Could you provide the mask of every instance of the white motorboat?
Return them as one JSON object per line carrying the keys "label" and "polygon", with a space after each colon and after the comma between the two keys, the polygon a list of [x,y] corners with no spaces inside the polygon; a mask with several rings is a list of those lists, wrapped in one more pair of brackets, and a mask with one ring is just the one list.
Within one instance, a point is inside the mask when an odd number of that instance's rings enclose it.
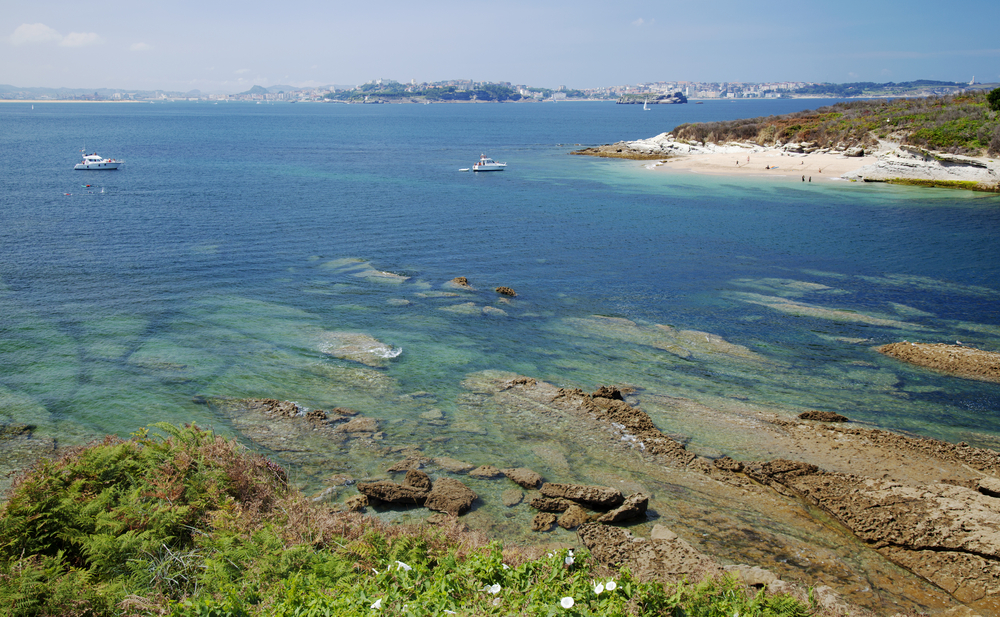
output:
{"label": "white motorboat", "polygon": [[94,152],[93,154],[85,154],[82,161],[74,166],[74,170],[117,170],[124,161],[119,161],[115,159],[109,159],[103,158]]}
{"label": "white motorboat", "polygon": [[478,163],[474,164],[472,168],[473,171],[503,171],[507,164],[504,162],[497,162],[481,153],[481,157]]}

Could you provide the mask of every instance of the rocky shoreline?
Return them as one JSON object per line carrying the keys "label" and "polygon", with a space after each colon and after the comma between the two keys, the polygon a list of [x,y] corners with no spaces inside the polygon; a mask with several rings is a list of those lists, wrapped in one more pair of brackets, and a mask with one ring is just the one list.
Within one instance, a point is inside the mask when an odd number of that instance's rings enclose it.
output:
{"label": "rocky shoreline", "polygon": [[[745,157],[780,156],[793,158],[781,166],[781,174],[797,175],[806,171],[795,166],[794,159],[808,157],[819,161],[817,170],[827,169],[826,178],[835,177],[850,181],[881,182],[973,190],[987,192],[1000,192],[1000,161],[992,158],[961,156],[935,152],[882,140],[874,151],[851,143],[822,148],[811,142],[792,142],[765,147],[754,143],[733,143],[719,144],[678,140],[672,133],[661,133],[655,137],[585,148],[570,154],[636,160],[672,161],[682,165],[691,164],[701,171],[730,174],[738,174],[746,171],[750,164],[742,165]],[[769,171],[772,165],[758,165],[751,168],[756,172]],[[716,156],[718,161],[701,160]]]}
{"label": "rocky shoreline", "polygon": [[[607,457],[606,485],[565,482],[566,471],[555,468],[528,469],[501,459],[482,465],[423,454],[419,445],[388,444],[380,422],[347,409],[305,410],[289,402],[264,399],[216,402],[249,440],[269,450],[283,451],[306,468],[329,469],[345,456],[381,459],[386,475],[362,480],[336,473],[316,498],[338,509],[385,513],[428,509],[427,523],[455,525],[461,517],[469,528],[483,530],[485,503],[512,512],[532,510],[531,531],[544,546],[546,532],[554,528],[577,530],[579,541],[608,567],[629,566],[640,578],[668,582],[729,573],[776,592],[800,593],[806,586],[825,585],[823,608],[841,614],[859,614],[879,608],[862,600],[870,595],[849,582],[860,574],[887,606],[924,608],[936,612],[963,606],[967,615],[1000,613],[1000,454],[991,450],[859,427],[837,413],[810,411],[795,421],[758,413],[745,428],[776,453],[774,459],[737,461],[727,456],[712,459],[691,451],[674,436],[663,434],[627,390],[604,386],[592,393],[558,387],[526,376],[486,373],[467,384],[488,402],[497,422],[544,423],[574,441],[596,441]],[[646,486],[615,479],[619,464],[649,476]],[[636,523],[655,524],[648,535],[635,536]],[[699,529],[711,530],[717,539],[706,542]],[[776,558],[779,554],[798,555],[792,564]]]}

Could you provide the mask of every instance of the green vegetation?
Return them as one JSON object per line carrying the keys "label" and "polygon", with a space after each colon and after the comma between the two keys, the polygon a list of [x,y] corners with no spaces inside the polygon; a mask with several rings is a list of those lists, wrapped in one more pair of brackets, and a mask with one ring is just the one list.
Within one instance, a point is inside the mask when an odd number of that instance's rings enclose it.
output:
{"label": "green vegetation", "polygon": [[683,124],[674,129],[675,136],[682,140],[723,143],[733,141],[772,145],[791,142],[810,142],[819,147],[867,148],[876,145],[880,138],[942,152],[971,155],[1000,154],[1000,118],[997,111],[990,109],[986,92],[976,92],[953,96],[887,100],[864,100],[840,103],[814,111],[713,123]]}
{"label": "green vegetation", "polygon": [[988,93],[987,98],[988,103],[991,110],[996,111],[1000,111],[1000,88],[997,88]]}
{"label": "green vegetation", "polygon": [[40,463],[16,482],[0,515],[0,606],[7,616],[169,615],[180,617],[356,615],[375,613],[416,616],[453,614],[470,615],[808,615],[810,608],[789,597],[749,592],[729,579],[675,586],[638,582],[626,571],[613,571],[599,565],[588,555],[559,550],[543,554],[487,542],[482,536],[454,528],[401,527],[315,504],[288,487],[283,469],[234,443],[193,427],[155,426],[168,436],[159,438],[143,431],[124,441],[116,438]]}

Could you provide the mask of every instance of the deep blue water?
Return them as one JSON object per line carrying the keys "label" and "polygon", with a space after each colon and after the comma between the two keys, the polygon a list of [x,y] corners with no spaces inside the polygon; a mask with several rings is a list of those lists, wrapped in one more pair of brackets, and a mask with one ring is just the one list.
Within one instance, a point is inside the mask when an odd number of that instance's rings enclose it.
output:
{"label": "deep blue water", "polygon": [[[400,393],[431,392],[445,413],[458,406],[464,377],[485,369],[507,370],[586,390],[605,383],[627,383],[649,392],[707,401],[735,397],[788,412],[809,408],[831,409],[874,425],[990,445],[1000,436],[1000,386],[940,376],[877,355],[870,347],[899,339],[963,343],[1000,350],[1000,252],[1000,198],[967,192],[842,183],[795,183],[685,175],[646,169],[638,163],[567,156],[576,147],[652,136],[685,122],[777,114],[818,106],[821,101],[722,101],[653,109],[599,103],[467,105],[34,104],[0,104],[0,267],[0,422],[28,421],[70,443],[108,432],[125,434],[157,420],[226,426],[197,396],[290,398],[311,406],[352,405],[377,416],[405,418]],[[323,332],[362,332],[402,353],[374,370],[391,383],[389,390],[360,396],[343,372],[354,364],[322,354]],[[768,359],[767,368],[748,367],[724,355],[681,360],[657,347],[655,323],[713,334]],[[72,171],[83,146],[127,163],[119,172]],[[462,174],[483,152],[510,165],[502,174]],[[464,275],[478,291],[454,297],[445,282]],[[631,320],[622,331],[595,326],[594,315]],[[498,304],[495,286],[512,286],[519,295],[511,304]],[[407,280],[355,275],[366,266]],[[707,447],[726,450],[726,441],[702,436]],[[486,305],[506,312],[483,314]]]}

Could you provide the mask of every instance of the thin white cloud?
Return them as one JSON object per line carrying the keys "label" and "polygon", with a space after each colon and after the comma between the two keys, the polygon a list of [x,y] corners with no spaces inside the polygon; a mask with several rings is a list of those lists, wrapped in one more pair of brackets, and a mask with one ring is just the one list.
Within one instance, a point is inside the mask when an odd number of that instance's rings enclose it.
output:
{"label": "thin white cloud", "polygon": [[639,18],[631,22],[632,25],[637,27],[642,26],[645,22],[643,18]]}
{"label": "thin white cloud", "polygon": [[23,24],[19,26],[9,38],[11,44],[18,46],[25,44],[45,43],[52,41],[60,41],[63,37],[55,30],[41,23]]}
{"label": "thin white cloud", "polygon": [[252,69],[240,69],[234,72],[238,75],[250,73]]}
{"label": "thin white cloud", "polygon": [[103,44],[105,39],[93,32],[83,33],[72,32],[62,39],[58,45],[68,47],[82,47],[94,45]]}
{"label": "thin white cloud", "polygon": [[151,50],[152,46],[146,43],[142,42],[138,42],[130,45],[130,50],[139,52]]}

